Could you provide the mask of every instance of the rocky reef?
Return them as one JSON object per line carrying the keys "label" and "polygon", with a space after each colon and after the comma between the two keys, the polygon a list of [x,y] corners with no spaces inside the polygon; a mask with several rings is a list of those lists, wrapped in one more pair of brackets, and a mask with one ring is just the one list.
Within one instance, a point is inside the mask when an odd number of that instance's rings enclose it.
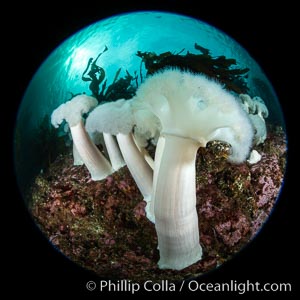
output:
{"label": "rocky reef", "polygon": [[204,252],[202,260],[180,271],[158,269],[157,262],[159,257],[155,227],[145,216],[145,203],[126,166],[101,181],[92,181],[85,166],[73,166],[71,153],[58,156],[45,172],[37,176],[28,196],[31,214],[42,231],[53,245],[74,262],[102,277],[117,279],[127,278],[135,281],[168,279],[174,281],[197,276],[221,265],[244,247],[258,232],[270,214],[279,193],[283,181],[286,161],[286,146],[285,135],[281,127],[269,125],[267,138],[264,143],[254,147],[263,156],[258,163],[252,165],[247,162],[238,165],[228,164],[227,159],[230,148],[224,143],[212,142],[205,148],[200,148],[197,155],[196,171],[197,207],[200,231],[200,241]]}

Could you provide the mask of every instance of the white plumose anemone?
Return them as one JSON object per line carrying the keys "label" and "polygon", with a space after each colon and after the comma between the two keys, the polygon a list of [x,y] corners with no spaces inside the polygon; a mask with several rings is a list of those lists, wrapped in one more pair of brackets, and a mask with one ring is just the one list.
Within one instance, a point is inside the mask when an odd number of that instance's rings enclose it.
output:
{"label": "white plumose anemone", "polygon": [[96,132],[103,133],[108,151],[110,147],[106,138],[108,136],[115,135],[117,139],[121,152],[118,152],[117,145],[113,146],[114,150],[108,155],[111,157],[118,157],[120,162],[123,158],[126,164],[145,200],[148,201],[151,197],[153,178],[153,171],[145,159],[143,154],[137,146],[134,140],[132,132],[134,126],[134,122],[132,110],[132,100],[121,99],[116,101],[107,103],[100,105],[89,114],[86,123],[86,129],[91,134]]}
{"label": "white plumose anemone", "polygon": [[153,189],[151,203],[154,214],[160,254],[159,267],[163,269],[167,268],[180,270],[198,261],[202,256],[202,249],[199,241],[198,218],[196,208],[195,171],[195,161],[198,148],[206,146],[207,142],[214,140],[224,141],[231,145],[232,152],[228,159],[234,163],[241,163],[247,158],[251,146],[253,135],[253,129],[247,113],[243,110],[239,101],[218,83],[202,75],[194,75],[190,73],[169,69],[158,73],[149,78],[137,90],[136,100],[142,108],[150,111],[159,119],[162,127],[155,160]]}
{"label": "white plumose anemone", "polygon": [[94,144],[86,131],[82,119],[82,115],[88,112],[98,105],[98,101],[94,98],[83,94],[75,97],[69,101],[61,105],[56,109],[53,112],[51,116],[51,122],[53,126],[57,128],[65,119],[68,124],[71,132],[74,145],[73,151],[74,155],[74,163],[79,164],[84,163],[89,171],[92,179],[95,180],[101,180],[103,179],[113,172],[110,164],[104,156]]}

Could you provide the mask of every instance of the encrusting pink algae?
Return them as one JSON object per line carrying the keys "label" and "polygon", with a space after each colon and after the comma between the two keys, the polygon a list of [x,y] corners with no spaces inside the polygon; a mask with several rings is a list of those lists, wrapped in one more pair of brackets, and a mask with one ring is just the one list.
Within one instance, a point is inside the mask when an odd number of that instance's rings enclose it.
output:
{"label": "encrusting pink algae", "polygon": [[280,127],[269,127],[268,136],[264,143],[254,147],[262,156],[259,162],[252,165],[246,162],[237,165],[227,162],[229,148],[227,144],[212,141],[206,148],[200,148],[197,155],[196,170],[197,211],[199,219],[200,242],[203,249],[203,258],[198,262],[180,271],[159,269],[157,263],[159,256],[155,226],[146,218],[145,209],[146,204],[126,166],[101,181],[92,181],[85,166],[73,166],[72,155],[59,156],[46,172],[36,177],[35,182],[28,197],[31,201],[30,208],[32,215],[38,225],[54,246],[73,261],[100,276],[113,279],[122,279],[126,278],[137,281],[149,280],[156,281],[164,279],[175,281],[197,276],[221,265],[244,247],[258,232],[270,214],[277,198],[283,181],[286,158],[286,144],[284,132]]}

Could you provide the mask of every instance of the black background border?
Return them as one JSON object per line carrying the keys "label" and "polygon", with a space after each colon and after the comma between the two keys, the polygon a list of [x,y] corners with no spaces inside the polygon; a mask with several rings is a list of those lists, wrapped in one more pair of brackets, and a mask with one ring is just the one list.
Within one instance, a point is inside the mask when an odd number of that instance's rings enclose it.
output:
{"label": "black background border", "polygon": [[[294,103],[296,94],[293,79],[298,52],[292,47],[296,37],[292,34],[296,21],[294,14],[295,8],[286,4],[263,7],[258,3],[231,2],[226,4],[210,3],[201,4],[197,1],[155,1],[140,3],[128,1],[124,4],[116,1],[112,3],[103,3],[83,2],[63,7],[59,4],[51,3],[31,5],[27,2],[6,9],[9,17],[3,26],[5,33],[3,37],[5,44],[4,64],[10,64],[6,68],[9,102],[9,129],[13,129],[18,108],[24,92],[36,70],[49,54],[67,38],[84,27],[106,17],[124,12],[140,10],[157,10],[174,12],[198,18],[222,30],[241,44],[260,65],[272,83],[279,98],[286,121],[289,143],[289,161],[285,182],[280,199],[271,217],[255,240],[234,258],[219,269],[201,277],[198,281],[217,282],[233,280],[242,281],[248,280],[263,282],[292,282],[294,293],[296,289],[296,279],[294,270],[298,262],[295,242],[298,238],[294,202],[298,202],[297,184],[293,175],[297,173],[296,136],[295,131],[296,123]],[[8,206],[3,213],[3,236],[4,242],[2,247],[5,251],[4,264],[7,275],[3,288],[13,294],[21,290],[23,295],[86,296],[101,296],[100,291],[88,292],[84,284],[89,280],[99,281],[99,279],[69,261],[53,248],[37,229],[27,212],[16,185],[13,166],[9,165],[8,172],[9,176],[10,192],[3,200]],[[14,133],[8,129],[9,134]]]}

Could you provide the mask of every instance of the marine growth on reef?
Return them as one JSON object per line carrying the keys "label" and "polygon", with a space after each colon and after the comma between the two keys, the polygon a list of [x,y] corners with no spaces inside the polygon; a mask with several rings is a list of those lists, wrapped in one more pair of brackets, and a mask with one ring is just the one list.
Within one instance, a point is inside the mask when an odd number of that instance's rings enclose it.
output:
{"label": "marine growth on reef", "polygon": [[[148,75],[135,92],[135,96],[128,100],[122,99],[96,106],[96,99],[85,95],[78,95],[52,113],[52,123],[56,126],[66,119],[71,129],[79,123],[85,135],[74,135],[74,130],[71,131],[76,149],[87,149],[96,142],[95,135],[102,135],[102,151],[95,146],[95,158],[81,150],[76,152],[82,162],[82,166],[78,166],[67,165],[56,174],[66,173],[67,183],[64,179],[56,190],[57,175],[53,185],[45,179],[46,174],[37,178],[33,192],[32,212],[38,223],[54,243],[59,247],[62,238],[62,250],[85,266],[90,256],[85,253],[83,261],[69,247],[73,245],[70,234],[76,236],[72,229],[74,220],[79,231],[92,229],[91,237],[94,242],[87,248],[101,256],[102,251],[116,251],[116,270],[124,269],[119,257],[130,255],[137,260],[147,261],[154,269],[155,260],[160,257],[157,268],[175,270],[191,269],[193,273],[202,272],[221,263],[244,244],[251,239],[267,216],[278,191],[283,175],[283,169],[279,167],[279,160],[283,159],[284,149],[272,155],[264,153],[262,146],[267,138],[267,129],[263,118],[268,116],[268,111],[262,99],[252,99],[246,94],[235,95],[227,91],[217,82],[212,81],[206,76],[183,72],[176,68],[157,71],[152,75]],[[133,241],[143,239],[146,233],[150,233],[152,242],[147,245],[150,251],[147,255],[131,250]],[[278,178],[276,184],[262,172],[267,161],[273,159]],[[122,226],[127,233],[124,249],[117,249],[116,243]],[[111,165],[116,157],[123,163],[116,168]],[[92,110],[86,118],[86,130],[83,122],[82,113],[87,113]],[[139,122],[140,115],[147,116],[148,121],[144,123]],[[67,220],[57,214],[58,210],[68,215]],[[46,204],[41,211],[41,193]],[[284,143],[282,134],[277,133],[277,139]],[[260,118],[262,125],[257,125],[255,114]],[[56,162],[49,169],[49,173],[58,166]],[[72,175],[76,168],[80,168],[80,174]],[[48,215],[43,222],[39,213]],[[99,177],[93,175],[97,166],[97,174],[104,174]],[[145,248],[150,237],[142,242]],[[159,274],[153,274],[154,279],[160,278]],[[166,270],[167,276],[175,272]],[[141,234],[140,222],[145,233]],[[259,159],[253,159],[253,155],[259,155]],[[82,196],[81,188],[87,192]],[[84,251],[84,245],[77,246]],[[269,138],[270,145],[275,141]],[[104,157],[106,165],[101,164]],[[95,216],[95,204],[98,212]],[[110,229],[110,222],[115,222]]]}

